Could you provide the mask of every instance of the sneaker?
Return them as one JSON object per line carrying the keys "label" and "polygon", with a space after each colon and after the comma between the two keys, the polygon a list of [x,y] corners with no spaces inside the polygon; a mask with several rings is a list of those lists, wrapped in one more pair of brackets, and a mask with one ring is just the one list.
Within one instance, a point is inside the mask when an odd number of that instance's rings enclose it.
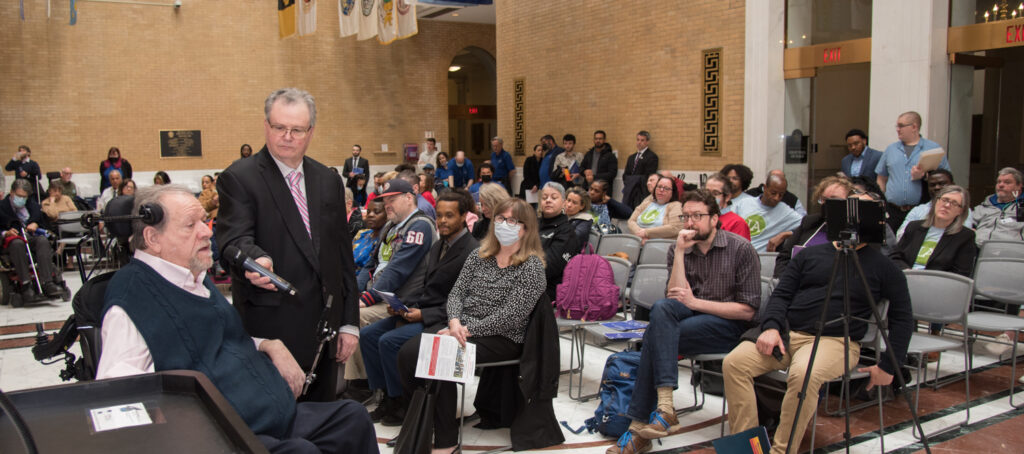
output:
{"label": "sneaker", "polygon": [[390,398],[393,402],[390,412],[382,417],[381,422],[382,425],[388,427],[397,427],[402,426],[405,418],[406,408],[408,404],[403,397],[399,397],[395,398]]}
{"label": "sneaker", "polygon": [[651,441],[640,436],[630,429],[620,437],[617,442],[606,450],[606,454],[640,454],[651,450],[652,446]]}
{"label": "sneaker", "polygon": [[646,439],[655,439],[665,437],[673,430],[679,428],[679,423],[677,417],[673,411],[668,413],[658,410],[654,410],[651,414],[649,423],[641,428],[637,431],[640,436]]}
{"label": "sneaker", "polygon": [[[999,357],[1007,352],[1011,349],[1011,340],[1005,332],[995,338],[995,342],[985,342],[984,347],[988,353],[994,356]],[[995,343],[1000,342],[1002,343]]]}

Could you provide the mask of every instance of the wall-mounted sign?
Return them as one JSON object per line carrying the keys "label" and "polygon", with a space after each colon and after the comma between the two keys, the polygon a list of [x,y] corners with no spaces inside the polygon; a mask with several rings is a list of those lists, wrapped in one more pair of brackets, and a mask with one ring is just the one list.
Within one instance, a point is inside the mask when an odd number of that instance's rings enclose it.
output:
{"label": "wall-mounted sign", "polygon": [[181,157],[202,157],[201,130],[160,130],[160,149],[162,158]]}
{"label": "wall-mounted sign", "polygon": [[806,77],[812,77],[816,75],[815,68],[846,64],[869,62],[871,54],[871,38],[862,38],[853,40],[825,43],[802,47],[788,48],[784,50],[784,77],[788,79]]}
{"label": "wall-mounted sign", "polygon": [[1018,18],[949,28],[947,39],[947,52],[951,54],[991,49],[1024,46],[1024,18]]}

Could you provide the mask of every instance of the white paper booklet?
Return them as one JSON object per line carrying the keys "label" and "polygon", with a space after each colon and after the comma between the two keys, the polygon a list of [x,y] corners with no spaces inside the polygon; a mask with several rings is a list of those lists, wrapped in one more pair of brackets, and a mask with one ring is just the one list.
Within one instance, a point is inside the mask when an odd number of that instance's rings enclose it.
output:
{"label": "white paper booklet", "polygon": [[439,335],[423,333],[421,339],[415,377],[421,378],[456,382],[466,384],[472,378],[475,368],[475,359],[476,345],[467,341],[466,347],[462,348],[454,337],[445,335]]}

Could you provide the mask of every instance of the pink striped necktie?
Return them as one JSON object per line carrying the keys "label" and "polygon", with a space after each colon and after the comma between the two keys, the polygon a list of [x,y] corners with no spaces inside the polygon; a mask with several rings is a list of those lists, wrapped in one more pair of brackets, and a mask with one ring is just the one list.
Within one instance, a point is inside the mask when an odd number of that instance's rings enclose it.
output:
{"label": "pink striped necktie", "polygon": [[308,235],[311,237],[308,208],[305,196],[301,190],[299,185],[302,178],[302,173],[296,170],[294,170],[287,175],[290,190],[303,222]]}

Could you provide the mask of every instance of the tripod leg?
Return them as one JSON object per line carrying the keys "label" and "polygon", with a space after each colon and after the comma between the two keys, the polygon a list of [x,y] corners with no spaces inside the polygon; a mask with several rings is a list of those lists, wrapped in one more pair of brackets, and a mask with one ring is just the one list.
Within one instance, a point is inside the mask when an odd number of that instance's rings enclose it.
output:
{"label": "tripod leg", "polygon": [[864,288],[878,329],[878,333],[881,337],[885,345],[887,356],[891,363],[896,367],[895,376],[896,381],[904,392],[902,392],[917,431],[921,434],[921,441],[927,454],[931,454],[928,438],[922,428],[915,408],[906,392],[906,385],[893,349],[889,339],[887,327],[875,301],[857,255],[851,254],[855,267]]}

